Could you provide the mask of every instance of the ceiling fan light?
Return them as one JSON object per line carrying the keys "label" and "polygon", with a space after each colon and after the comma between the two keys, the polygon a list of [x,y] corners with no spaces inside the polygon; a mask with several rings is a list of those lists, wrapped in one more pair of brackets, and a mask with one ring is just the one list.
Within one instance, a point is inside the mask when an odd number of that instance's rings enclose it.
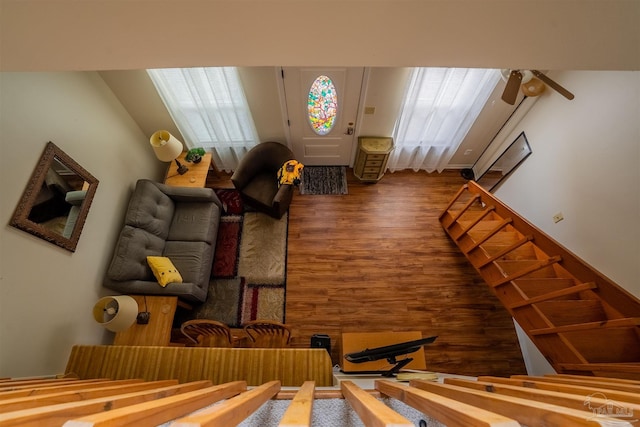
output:
{"label": "ceiling fan light", "polygon": [[522,78],[522,82],[523,84],[528,82],[534,77],[533,73],[529,70],[521,70]]}
{"label": "ceiling fan light", "polygon": [[544,92],[546,86],[542,81],[534,77],[532,77],[529,81],[521,85],[522,92],[527,96],[532,97],[538,96]]}

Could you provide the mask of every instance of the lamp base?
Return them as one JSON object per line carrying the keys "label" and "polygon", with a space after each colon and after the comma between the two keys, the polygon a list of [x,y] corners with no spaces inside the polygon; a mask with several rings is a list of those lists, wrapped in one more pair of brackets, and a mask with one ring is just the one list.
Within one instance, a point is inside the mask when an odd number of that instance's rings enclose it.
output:
{"label": "lamp base", "polygon": [[177,170],[178,174],[182,175],[186,173],[189,169],[184,165],[182,165],[176,158],[175,161],[178,167]]}

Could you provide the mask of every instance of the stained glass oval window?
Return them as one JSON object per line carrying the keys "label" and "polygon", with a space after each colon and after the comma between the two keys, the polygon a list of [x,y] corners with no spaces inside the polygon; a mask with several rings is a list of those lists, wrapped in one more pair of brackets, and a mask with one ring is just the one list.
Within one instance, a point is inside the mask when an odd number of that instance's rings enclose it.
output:
{"label": "stained glass oval window", "polygon": [[338,100],[335,86],[330,78],[323,74],[315,79],[309,91],[308,98],[308,114],[309,122],[315,133],[319,135],[326,135],[331,131],[335,123],[335,119],[337,114]]}

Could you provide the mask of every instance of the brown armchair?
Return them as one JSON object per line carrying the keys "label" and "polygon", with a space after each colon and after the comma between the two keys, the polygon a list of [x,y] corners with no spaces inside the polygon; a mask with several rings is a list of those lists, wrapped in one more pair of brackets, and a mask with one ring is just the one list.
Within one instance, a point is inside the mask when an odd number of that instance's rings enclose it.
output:
{"label": "brown armchair", "polygon": [[231,179],[235,187],[239,191],[244,203],[277,219],[281,218],[288,209],[293,196],[293,185],[278,185],[277,173],[286,161],[294,159],[293,152],[285,145],[275,142],[263,142],[252,148],[241,160]]}

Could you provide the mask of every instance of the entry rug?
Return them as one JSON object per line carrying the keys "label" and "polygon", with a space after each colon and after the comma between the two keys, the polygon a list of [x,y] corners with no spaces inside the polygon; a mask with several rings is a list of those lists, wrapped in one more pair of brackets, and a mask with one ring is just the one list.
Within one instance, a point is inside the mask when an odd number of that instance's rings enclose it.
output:
{"label": "entry rug", "polygon": [[[191,319],[210,319],[220,321],[232,327],[240,327],[251,320],[262,319],[274,320],[285,323],[286,252],[287,246],[288,214],[277,220],[261,213],[245,210],[237,190],[215,189],[226,210],[221,219],[207,300],[204,304],[195,307],[193,311],[183,314]],[[189,319],[181,318],[179,323]]]}
{"label": "entry rug", "polygon": [[348,194],[346,170],[345,166],[305,166],[302,173],[300,188],[300,194],[307,195],[343,195]]}

